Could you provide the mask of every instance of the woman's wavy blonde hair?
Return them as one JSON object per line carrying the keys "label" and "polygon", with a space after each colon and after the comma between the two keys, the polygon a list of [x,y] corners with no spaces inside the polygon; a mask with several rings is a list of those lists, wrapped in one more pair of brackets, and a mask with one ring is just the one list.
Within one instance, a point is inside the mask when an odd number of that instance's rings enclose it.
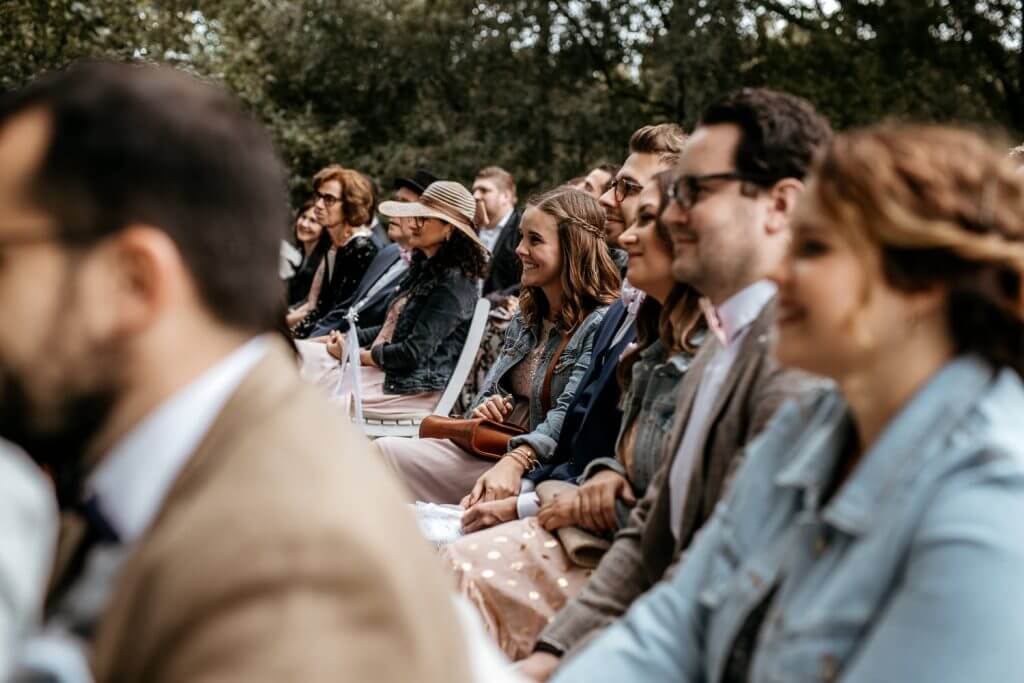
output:
{"label": "woman's wavy blonde hair", "polygon": [[[563,290],[563,305],[555,322],[557,327],[564,332],[573,330],[596,308],[611,304],[619,295],[621,280],[619,272],[611,258],[605,240],[605,213],[597,201],[586,193],[567,186],[562,186],[530,199],[528,206],[555,218],[562,261],[561,283]],[[520,309],[526,325],[537,326],[548,314],[548,301],[539,287],[523,287],[520,293]]]}
{"label": "woman's wavy blonde hair", "polygon": [[883,274],[890,286],[905,292],[920,291],[938,285],[947,288],[949,331],[959,353],[977,352],[997,365],[1024,371],[1024,178],[1002,151],[977,133],[963,129],[933,125],[883,124],[839,135],[826,145],[814,165],[808,186],[806,211],[832,224],[862,255],[880,249]]}

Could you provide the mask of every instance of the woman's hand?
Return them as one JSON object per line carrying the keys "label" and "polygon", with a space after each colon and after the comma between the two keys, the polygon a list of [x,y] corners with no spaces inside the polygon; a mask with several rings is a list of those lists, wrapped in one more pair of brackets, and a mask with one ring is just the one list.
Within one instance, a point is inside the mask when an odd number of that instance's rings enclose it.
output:
{"label": "woman's hand", "polygon": [[499,500],[518,495],[521,487],[521,479],[526,469],[515,459],[507,456],[502,458],[492,467],[478,478],[472,490],[459,504],[466,510],[480,502]]}
{"label": "woman's hand", "polygon": [[478,503],[467,509],[462,518],[462,529],[466,534],[493,527],[499,524],[517,519],[518,515],[517,506],[517,498],[513,496],[505,499]]}
{"label": "woman's hand", "polygon": [[560,663],[560,658],[555,655],[548,652],[535,652],[528,657],[520,661],[515,667],[515,671],[528,679],[537,683],[543,683],[548,680]]}
{"label": "woman's hand", "polygon": [[497,422],[503,422],[505,417],[511,412],[512,408],[510,399],[497,395],[493,395],[487,399],[472,412],[473,418],[482,418],[491,420]]}
{"label": "woman's hand", "polygon": [[614,531],[619,527],[616,512],[616,500],[620,498],[628,505],[635,505],[636,499],[628,480],[620,474],[612,470],[602,470],[580,486],[578,493],[578,511],[579,523],[590,530],[598,532]]}
{"label": "woman's hand", "polygon": [[561,528],[575,525],[579,523],[577,516],[578,512],[578,489],[558,496],[553,500],[542,506],[538,512],[538,524],[547,531],[554,532]]}
{"label": "woman's hand", "polygon": [[331,331],[326,338],[326,348],[328,353],[335,358],[339,360],[343,360],[345,352],[345,336],[337,331]]}
{"label": "woman's hand", "polygon": [[364,349],[360,351],[360,364],[366,366],[373,367],[377,367],[377,366],[373,359],[371,349]]}
{"label": "woman's hand", "polygon": [[307,303],[305,303],[286,314],[286,325],[290,328],[292,328],[299,324],[307,315],[312,307]]}

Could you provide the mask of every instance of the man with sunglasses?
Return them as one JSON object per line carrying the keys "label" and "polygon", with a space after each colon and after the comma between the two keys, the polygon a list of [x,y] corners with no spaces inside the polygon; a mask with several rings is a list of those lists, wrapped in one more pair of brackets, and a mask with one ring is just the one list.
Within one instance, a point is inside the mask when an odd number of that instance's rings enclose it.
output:
{"label": "man with sunglasses", "polygon": [[[790,95],[763,89],[745,89],[726,96],[708,107],[684,149],[661,218],[673,234],[675,278],[699,289],[709,302],[706,312],[712,332],[682,381],[677,400],[676,420],[659,472],[578,598],[569,603],[542,634],[530,676],[545,681],[559,655],[582,646],[628,611],[635,600],[663,579],[712,512],[747,443],[758,434],[783,401],[820,389],[822,382],[799,371],[781,369],[771,356],[774,288],[764,279],[780,261],[787,247],[789,218],[803,187],[802,180],[816,148],[830,136],[829,126],[808,102]],[[618,624],[559,671],[557,681],[644,680],[643,656],[622,643],[633,642]]]}

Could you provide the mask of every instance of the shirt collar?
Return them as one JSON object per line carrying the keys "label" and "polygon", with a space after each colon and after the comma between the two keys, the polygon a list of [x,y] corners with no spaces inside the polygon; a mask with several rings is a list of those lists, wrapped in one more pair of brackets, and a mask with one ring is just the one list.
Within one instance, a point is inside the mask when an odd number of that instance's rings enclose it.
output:
{"label": "shirt collar", "polygon": [[141,537],[157,513],[169,488],[230,397],[244,378],[266,353],[269,341],[265,335],[247,342],[162,404],[119,441],[92,473],[86,484],[87,496],[94,495],[104,516],[123,542],[130,543]]}
{"label": "shirt collar", "polygon": [[715,309],[726,339],[730,343],[758,317],[766,304],[776,295],[776,285],[768,280],[760,280],[748,286],[728,299]]}
{"label": "shirt collar", "polygon": [[514,213],[514,209],[511,209],[504,215],[502,219],[498,221],[494,228],[490,229],[485,228],[481,230],[501,230],[505,227],[513,213]]}
{"label": "shirt collar", "polygon": [[[876,442],[862,457],[858,465],[822,511],[822,518],[829,524],[850,534],[864,533],[870,527],[880,499],[900,473],[916,470],[916,459],[926,457],[934,445],[942,442],[948,433],[975,404],[992,379],[992,368],[976,356],[962,356],[950,362],[929,380],[886,427]],[[776,484],[806,489],[805,504],[814,509],[832,480],[839,457],[852,435],[853,427],[847,404],[836,392],[817,412],[791,449],[795,454],[791,462],[776,477]]]}

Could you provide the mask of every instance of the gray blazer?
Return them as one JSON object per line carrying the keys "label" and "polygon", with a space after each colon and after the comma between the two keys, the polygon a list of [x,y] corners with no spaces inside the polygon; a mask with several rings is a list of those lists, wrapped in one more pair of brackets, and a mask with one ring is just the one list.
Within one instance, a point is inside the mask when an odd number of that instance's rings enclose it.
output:
{"label": "gray blazer", "polygon": [[773,298],[753,322],[713,408],[703,455],[694,466],[684,507],[679,541],[674,537],[670,517],[670,495],[668,477],[705,368],[722,346],[713,335],[703,344],[681,384],[672,436],[666,441],[661,466],[643,498],[635,506],[627,526],[622,529],[578,597],[568,603],[541,634],[537,648],[562,654],[579,646],[625,613],[634,600],[660,581],[708,518],[723,494],[731,473],[739,466],[744,447],[763,429],[782,403],[791,398],[800,398],[831,385],[801,371],[780,368],[773,355],[774,338],[773,327],[776,305]]}

